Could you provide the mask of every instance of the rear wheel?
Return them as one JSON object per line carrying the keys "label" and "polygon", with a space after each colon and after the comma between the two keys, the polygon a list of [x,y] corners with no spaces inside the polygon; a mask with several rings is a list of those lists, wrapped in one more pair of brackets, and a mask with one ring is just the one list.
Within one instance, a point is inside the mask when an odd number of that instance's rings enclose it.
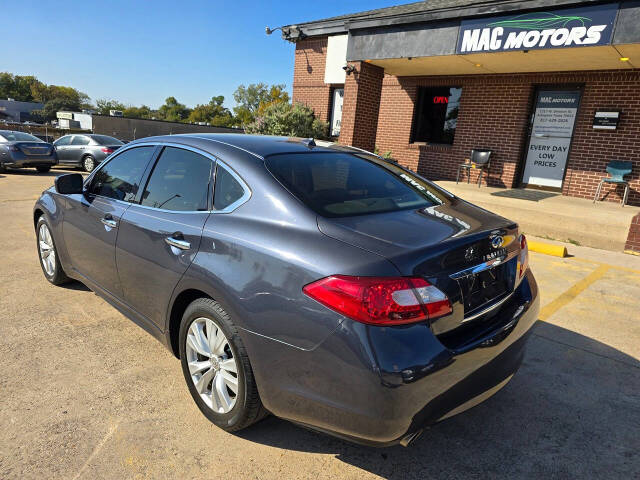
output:
{"label": "rear wheel", "polygon": [[41,173],[45,173],[50,171],[51,167],[49,166],[40,166],[36,167],[36,170]]}
{"label": "rear wheel", "polygon": [[38,220],[36,228],[38,248],[41,266],[46,279],[51,283],[55,285],[60,285],[71,280],[65,273],[60,263],[54,241],[49,226],[42,215]]}
{"label": "rear wheel", "polygon": [[92,172],[96,165],[95,158],[89,155],[88,155],[83,158],[82,164],[83,168],[86,172]]}
{"label": "rear wheel", "polygon": [[191,303],[183,315],[179,335],[181,364],[189,390],[199,408],[210,421],[226,431],[237,431],[247,427],[263,418],[266,414],[260,399],[249,359],[236,327],[231,318],[218,303],[211,299],[201,298]]}

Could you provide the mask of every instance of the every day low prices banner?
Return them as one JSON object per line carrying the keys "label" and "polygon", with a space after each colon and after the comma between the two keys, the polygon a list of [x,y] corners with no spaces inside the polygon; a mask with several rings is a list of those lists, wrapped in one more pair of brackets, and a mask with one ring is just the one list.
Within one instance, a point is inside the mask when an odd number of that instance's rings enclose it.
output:
{"label": "every day low prices banner", "polygon": [[467,20],[461,22],[456,52],[460,54],[473,53],[560,48],[582,46],[606,45],[611,43],[612,33],[618,7],[617,3],[578,8],[528,13],[506,16]]}

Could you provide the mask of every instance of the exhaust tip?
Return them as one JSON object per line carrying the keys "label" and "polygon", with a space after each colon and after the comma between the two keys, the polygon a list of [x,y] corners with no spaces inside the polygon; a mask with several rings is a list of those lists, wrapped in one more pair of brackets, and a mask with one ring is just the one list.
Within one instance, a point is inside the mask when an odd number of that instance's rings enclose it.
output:
{"label": "exhaust tip", "polygon": [[406,435],[400,440],[400,445],[404,446],[402,447],[407,447],[412,443],[418,438],[421,436],[424,430],[422,429],[421,429]]}

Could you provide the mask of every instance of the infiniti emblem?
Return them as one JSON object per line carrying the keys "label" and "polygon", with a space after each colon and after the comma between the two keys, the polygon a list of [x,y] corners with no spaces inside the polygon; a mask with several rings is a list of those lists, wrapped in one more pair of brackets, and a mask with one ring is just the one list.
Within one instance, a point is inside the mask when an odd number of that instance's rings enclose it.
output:
{"label": "infiniti emblem", "polygon": [[492,247],[496,249],[501,247],[503,244],[503,237],[498,235],[491,238],[491,243]]}

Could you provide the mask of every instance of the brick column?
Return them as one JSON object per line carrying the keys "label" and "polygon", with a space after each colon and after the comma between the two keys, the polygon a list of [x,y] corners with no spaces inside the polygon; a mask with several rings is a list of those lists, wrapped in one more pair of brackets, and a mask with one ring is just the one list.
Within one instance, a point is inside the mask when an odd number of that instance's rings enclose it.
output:
{"label": "brick column", "polygon": [[633,217],[630,227],[625,247],[625,252],[632,253],[640,255],[640,213],[639,213]]}
{"label": "brick column", "polygon": [[353,62],[356,71],[346,76],[339,143],[349,145],[370,151],[374,150],[376,142],[376,135],[381,96],[382,82],[384,75],[384,69],[380,67],[363,62]]}

